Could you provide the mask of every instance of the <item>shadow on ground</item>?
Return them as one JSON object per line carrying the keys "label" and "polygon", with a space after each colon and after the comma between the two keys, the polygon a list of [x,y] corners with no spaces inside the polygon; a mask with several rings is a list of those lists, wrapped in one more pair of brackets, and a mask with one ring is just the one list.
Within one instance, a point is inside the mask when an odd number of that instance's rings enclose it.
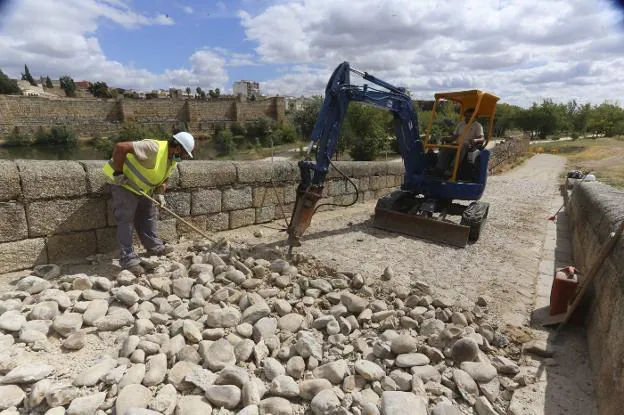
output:
{"label": "shadow on ground", "polygon": [[556,325],[542,326],[548,320],[550,308],[548,302],[553,277],[555,269],[574,264],[572,259],[567,215],[565,211],[561,211],[551,229],[555,233],[554,244],[545,243],[545,248],[554,253],[552,260],[553,268],[550,276],[541,275],[537,285],[538,297],[535,310],[532,314],[530,324],[537,338],[544,340],[553,353],[552,357],[530,357],[537,365],[536,378],[539,384],[544,381],[545,388],[543,392],[544,405],[541,413],[548,415],[579,414],[588,415],[598,414],[596,401],[594,376],[591,369],[586,332],[583,326],[583,318],[585,311],[583,304],[578,308],[570,322],[562,326]]}

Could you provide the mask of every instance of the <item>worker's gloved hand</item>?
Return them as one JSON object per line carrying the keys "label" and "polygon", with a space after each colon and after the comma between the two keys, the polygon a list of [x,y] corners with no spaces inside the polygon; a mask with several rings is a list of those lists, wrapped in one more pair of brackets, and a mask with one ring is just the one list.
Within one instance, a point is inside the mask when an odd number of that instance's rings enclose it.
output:
{"label": "worker's gloved hand", "polygon": [[118,174],[120,175],[116,175],[113,177],[114,183],[115,185],[122,186],[128,183],[128,180],[126,176],[122,174]]}
{"label": "worker's gloved hand", "polygon": [[163,194],[158,194],[157,197],[157,199],[160,205],[160,207],[164,207],[163,208],[166,206],[166,202],[165,197]]}

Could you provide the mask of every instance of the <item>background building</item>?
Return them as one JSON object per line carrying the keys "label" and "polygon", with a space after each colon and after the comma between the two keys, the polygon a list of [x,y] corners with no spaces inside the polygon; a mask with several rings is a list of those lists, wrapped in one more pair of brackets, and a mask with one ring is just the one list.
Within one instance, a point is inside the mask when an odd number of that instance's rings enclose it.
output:
{"label": "background building", "polygon": [[254,81],[244,80],[234,82],[233,87],[233,95],[238,97],[239,96],[246,97],[244,98],[259,97],[260,93],[259,83]]}

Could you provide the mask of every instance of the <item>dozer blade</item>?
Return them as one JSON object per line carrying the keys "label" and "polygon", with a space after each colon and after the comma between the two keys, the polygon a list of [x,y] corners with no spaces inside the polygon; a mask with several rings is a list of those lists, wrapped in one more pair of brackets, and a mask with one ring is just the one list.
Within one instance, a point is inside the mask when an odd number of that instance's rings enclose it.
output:
{"label": "dozer blade", "polygon": [[387,209],[376,207],[373,222],[373,226],[377,228],[399,233],[463,248],[467,245],[470,227],[421,216],[412,215]]}

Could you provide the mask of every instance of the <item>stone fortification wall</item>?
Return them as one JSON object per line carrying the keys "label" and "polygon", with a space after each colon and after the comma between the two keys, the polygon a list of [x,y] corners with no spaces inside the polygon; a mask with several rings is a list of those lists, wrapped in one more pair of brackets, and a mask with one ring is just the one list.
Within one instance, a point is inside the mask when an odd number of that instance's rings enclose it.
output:
{"label": "stone fortification wall", "polygon": [[506,138],[504,142],[497,142],[495,147],[491,151],[489,163],[489,168],[491,172],[496,172],[498,168],[502,166],[504,162],[509,160],[512,161],[527,153],[529,146],[529,140],[521,138]]}
{"label": "stone fortification wall", "polygon": [[213,132],[216,124],[228,125],[234,122],[244,122],[267,118],[275,120],[279,123],[284,122],[284,97],[275,97],[249,102],[241,102],[234,99],[222,99],[211,101],[187,100],[135,100],[129,99],[117,100],[68,98],[51,100],[46,98],[0,95],[0,138],[9,134],[15,127],[19,127],[22,132],[33,133],[40,127],[47,128],[57,125],[66,125],[72,127],[80,136],[107,135],[116,133],[124,121],[131,121],[141,124],[160,126],[169,129],[174,125],[186,123],[192,133],[200,134]]}
{"label": "stone fortification wall", "polygon": [[[115,249],[115,223],[110,206],[110,193],[101,170],[104,161],[0,161],[0,273],[32,267],[36,264],[50,262],[57,263],[77,259],[81,261],[88,255],[109,252]],[[230,229],[282,219],[281,203],[288,216],[292,211],[299,174],[296,162],[262,162],[188,161],[180,164],[170,179],[170,188],[166,196],[170,208],[202,229],[211,232]],[[394,162],[338,162],[339,168],[357,183],[360,193],[360,202],[373,200],[389,192],[401,183],[403,178],[403,164]],[[351,202],[355,196],[353,187],[333,170],[329,175],[325,188],[325,196],[319,203],[330,202],[344,204]],[[183,233],[194,232],[164,212],[159,221],[159,232],[164,241],[174,241]]]}
{"label": "stone fortification wall", "polygon": [[[590,288],[590,302],[586,319],[586,324],[591,361],[597,380],[597,391],[600,414],[609,415],[621,414],[624,394],[624,238],[621,238],[615,248],[600,269]],[[617,228],[624,219],[624,192],[603,184],[595,182],[581,184],[573,193],[567,204],[575,266],[584,273],[588,272],[603,246],[609,238],[609,234]]]}
{"label": "stone fortification wall", "polygon": [[118,130],[121,119],[120,106],[118,102],[111,100],[81,99],[68,99],[50,100],[45,98],[14,96],[0,96],[0,137],[8,135],[17,126],[21,131],[34,133],[40,127],[49,127],[57,125],[69,125],[80,135],[104,134],[108,132],[113,132]]}

